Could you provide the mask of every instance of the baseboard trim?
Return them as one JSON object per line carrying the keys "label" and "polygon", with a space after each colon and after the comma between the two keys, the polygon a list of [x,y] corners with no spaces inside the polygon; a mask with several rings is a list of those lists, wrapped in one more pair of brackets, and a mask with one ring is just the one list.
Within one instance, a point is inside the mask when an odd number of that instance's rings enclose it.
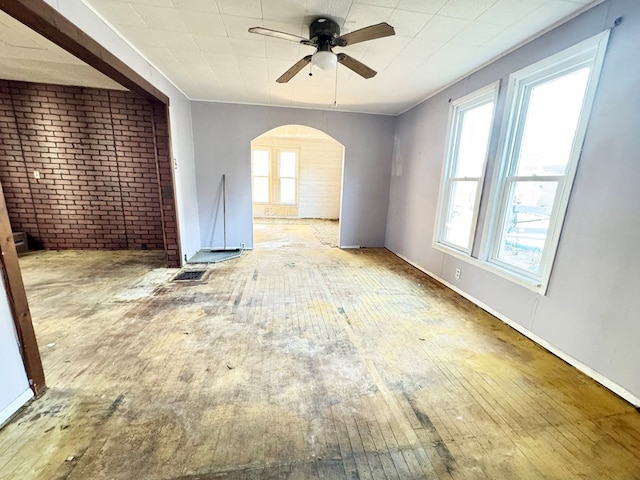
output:
{"label": "baseboard trim", "polygon": [[5,408],[0,412],[0,428],[3,427],[6,422],[23,406],[32,398],[34,397],[33,391],[29,388],[24,392]]}
{"label": "baseboard trim", "polygon": [[478,306],[536,343],[551,353],[582,372],[637,408],[640,408],[640,398],[629,391],[575,358],[564,352],[550,343],[516,322],[496,311],[491,307],[464,291],[435,274],[418,265],[414,262],[399,253],[391,252],[406,262]]}

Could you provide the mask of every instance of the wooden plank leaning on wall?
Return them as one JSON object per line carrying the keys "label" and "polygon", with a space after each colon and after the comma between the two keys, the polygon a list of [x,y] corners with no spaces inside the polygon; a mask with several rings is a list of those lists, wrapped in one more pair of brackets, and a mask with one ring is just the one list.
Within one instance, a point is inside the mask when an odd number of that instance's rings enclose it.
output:
{"label": "wooden plank leaning on wall", "polygon": [[29,382],[36,396],[44,392],[45,388],[45,377],[25,291],[20,269],[2,186],[0,185],[0,268],[4,277],[9,303],[15,324],[20,346],[20,350]]}

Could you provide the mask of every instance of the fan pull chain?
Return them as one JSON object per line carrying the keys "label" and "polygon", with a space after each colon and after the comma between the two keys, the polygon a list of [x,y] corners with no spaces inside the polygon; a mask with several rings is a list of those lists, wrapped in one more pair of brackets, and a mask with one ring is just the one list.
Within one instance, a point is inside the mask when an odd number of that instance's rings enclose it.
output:
{"label": "fan pull chain", "polygon": [[338,74],[338,69],[336,64],[335,72],[336,70],[335,80],[334,99],[333,106],[336,107],[337,107],[337,92]]}

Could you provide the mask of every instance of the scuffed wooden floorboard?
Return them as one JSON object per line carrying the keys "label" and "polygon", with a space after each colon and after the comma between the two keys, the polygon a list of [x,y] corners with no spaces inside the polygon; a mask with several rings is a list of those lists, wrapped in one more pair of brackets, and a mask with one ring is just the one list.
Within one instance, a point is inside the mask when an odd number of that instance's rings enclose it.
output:
{"label": "scuffed wooden floorboard", "polygon": [[176,270],[162,269],[162,257],[152,252],[44,252],[23,256],[21,263],[50,390],[0,432],[0,479],[84,480],[119,479],[181,480],[246,479],[435,479],[439,480],[590,479],[640,479],[640,415],[629,405],[478,308],[382,249],[343,251],[326,245],[328,223],[323,225],[321,239],[311,221],[269,222],[256,230],[256,249],[227,262],[208,266],[201,282],[169,282]]}

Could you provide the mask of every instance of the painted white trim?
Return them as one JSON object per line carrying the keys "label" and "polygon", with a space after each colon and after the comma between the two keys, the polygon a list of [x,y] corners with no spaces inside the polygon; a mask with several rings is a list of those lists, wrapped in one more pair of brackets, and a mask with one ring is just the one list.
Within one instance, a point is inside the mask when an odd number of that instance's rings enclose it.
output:
{"label": "painted white trim", "polygon": [[635,407],[640,407],[640,398],[595,370],[558,348],[529,330],[525,327],[493,309],[493,308],[435,274],[424,268],[400,254],[393,252],[392,253],[445,286],[473,303],[487,312],[500,320],[562,360],[571,365],[623,399],[630,403]]}
{"label": "painted white trim", "polygon": [[339,245],[340,250],[341,249],[346,249],[344,250],[351,249],[358,249],[363,248],[359,245]]}
{"label": "painted white trim", "polygon": [[4,409],[0,413],[0,427],[4,426],[5,422],[8,420],[23,406],[32,398],[34,397],[33,391],[29,387],[28,389],[19,396],[11,403]]}
{"label": "painted white trim", "polygon": [[355,114],[385,116],[395,118],[401,114],[395,113],[377,112],[365,110],[355,110],[341,109],[332,105],[327,106],[317,105],[297,105],[293,104],[289,105],[273,104],[254,102],[231,101],[220,99],[205,99],[191,98],[187,97],[191,102],[224,104],[233,105],[240,105],[261,107],[276,108],[311,110],[325,112],[350,113]]}

